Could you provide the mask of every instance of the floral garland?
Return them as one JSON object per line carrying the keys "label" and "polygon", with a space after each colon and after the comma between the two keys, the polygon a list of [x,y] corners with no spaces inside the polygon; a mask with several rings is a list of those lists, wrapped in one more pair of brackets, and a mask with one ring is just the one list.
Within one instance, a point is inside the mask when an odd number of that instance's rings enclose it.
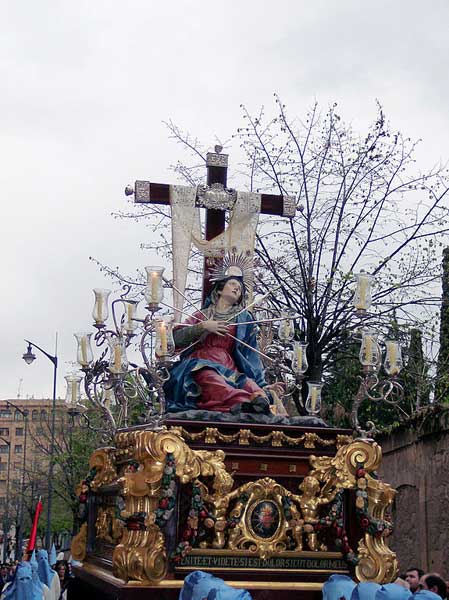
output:
{"label": "floral garland", "polygon": [[187,520],[187,524],[182,535],[182,539],[170,556],[171,560],[176,564],[180,563],[196,542],[198,538],[204,534],[204,528],[210,529],[214,527],[216,519],[208,510],[203,501],[200,485],[196,481],[192,486],[192,492],[191,505]]}
{"label": "floral garland", "polygon": [[349,540],[344,526],[343,509],[343,492],[339,491],[336,495],[330,507],[328,514],[321,518],[315,526],[316,531],[331,527],[334,531],[335,537],[335,543],[338,549],[339,547],[343,553],[343,557],[351,566],[355,566],[359,563],[359,558],[349,545]]}
{"label": "floral garland", "polygon": [[[358,463],[356,470],[356,481],[357,485],[356,496],[356,514],[359,520],[359,524],[366,534],[367,533],[378,538],[383,537],[387,537],[393,532],[393,525],[391,521],[387,520],[373,518],[369,513],[368,508],[368,494],[366,490],[367,486],[366,471],[363,467],[363,463]],[[376,474],[372,472],[371,476],[377,478]]]}
{"label": "floral garland", "polygon": [[78,497],[78,512],[81,523],[85,522],[87,519],[87,504],[89,493],[90,495],[92,481],[93,481],[95,477],[97,472],[97,468],[93,467],[89,472],[85,479],[81,481],[80,487],[80,491]]}
{"label": "floral garland", "polygon": [[159,528],[163,529],[172,515],[176,504],[176,483],[175,479],[176,475],[176,470],[174,457],[173,453],[167,453],[165,463],[163,474],[161,480],[161,491],[159,499],[158,507],[155,512],[155,522]]}

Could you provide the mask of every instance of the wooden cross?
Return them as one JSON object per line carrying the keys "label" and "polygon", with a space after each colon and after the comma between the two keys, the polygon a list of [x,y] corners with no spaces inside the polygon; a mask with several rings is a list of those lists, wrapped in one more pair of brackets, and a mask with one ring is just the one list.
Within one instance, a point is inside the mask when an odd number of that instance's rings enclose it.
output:
{"label": "wooden cross", "polygon": [[[125,195],[134,195],[135,203],[170,205],[170,184],[156,183],[136,179],[134,188],[129,185],[125,190]],[[208,152],[206,156],[207,180],[207,189],[227,190],[228,155],[221,153],[222,148],[216,145],[215,152]],[[287,196],[268,194],[261,194],[261,213],[266,214],[283,216],[291,218],[295,215],[295,200]],[[225,209],[206,208],[206,240],[211,240],[225,231]],[[203,302],[212,287],[210,280],[210,270],[214,262],[205,257],[203,276]],[[202,196],[198,191],[196,200],[197,206],[204,206]]]}

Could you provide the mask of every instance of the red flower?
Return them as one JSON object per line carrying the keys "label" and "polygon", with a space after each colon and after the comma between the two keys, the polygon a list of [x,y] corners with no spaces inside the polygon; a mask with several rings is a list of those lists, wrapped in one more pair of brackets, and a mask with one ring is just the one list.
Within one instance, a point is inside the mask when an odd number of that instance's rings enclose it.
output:
{"label": "red flower", "polygon": [[208,516],[208,512],[207,511],[203,509],[202,511],[201,509],[200,516],[203,520],[204,519]]}
{"label": "red flower", "polygon": [[365,477],[366,473],[366,470],[362,468],[358,468],[356,471],[356,476],[359,478]]}
{"label": "red flower", "polygon": [[368,527],[370,523],[369,524],[369,519],[365,517],[363,517],[360,522],[362,528],[366,528]]}
{"label": "red flower", "polygon": [[169,503],[169,499],[168,498],[165,498],[161,499],[159,504],[160,506],[160,508],[164,509],[168,508]]}
{"label": "red flower", "polygon": [[80,494],[79,498],[79,502],[82,503],[86,503],[87,501],[87,494],[83,493],[84,494]]}
{"label": "red flower", "polygon": [[183,533],[182,538],[182,540],[186,541],[190,539],[191,538],[193,533],[193,529],[191,528],[186,528]]}

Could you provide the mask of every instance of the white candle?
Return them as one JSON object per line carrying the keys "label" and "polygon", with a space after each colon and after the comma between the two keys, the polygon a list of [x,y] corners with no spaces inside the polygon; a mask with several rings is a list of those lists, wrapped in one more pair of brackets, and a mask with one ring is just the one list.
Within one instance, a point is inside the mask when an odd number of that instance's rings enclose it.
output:
{"label": "white candle", "polygon": [[77,381],[72,381],[71,384],[71,397],[72,403],[76,404],[77,400]]}
{"label": "white candle", "polygon": [[88,364],[87,355],[87,338],[86,336],[82,336],[81,341],[81,357],[82,359],[81,364],[84,366]]}
{"label": "white candle", "polygon": [[167,352],[167,334],[166,325],[164,321],[161,321],[160,328],[160,334],[161,350],[161,354],[166,356]]}
{"label": "white candle", "polygon": [[296,348],[296,354],[297,370],[300,371],[302,370],[302,347],[298,345]]}
{"label": "white candle", "polygon": [[158,282],[158,273],[154,272],[151,275],[151,300],[153,304],[158,304],[158,291],[159,287]]}
{"label": "white candle", "polygon": [[119,373],[121,370],[121,349],[119,344],[118,344],[114,346],[114,368],[115,372]]}
{"label": "white candle", "polygon": [[311,392],[311,412],[315,412],[316,406],[317,401],[318,391],[316,387],[312,387]]}
{"label": "white candle", "polygon": [[366,358],[365,359],[368,363],[372,363],[372,338],[370,335],[366,335],[365,338],[365,354]]}

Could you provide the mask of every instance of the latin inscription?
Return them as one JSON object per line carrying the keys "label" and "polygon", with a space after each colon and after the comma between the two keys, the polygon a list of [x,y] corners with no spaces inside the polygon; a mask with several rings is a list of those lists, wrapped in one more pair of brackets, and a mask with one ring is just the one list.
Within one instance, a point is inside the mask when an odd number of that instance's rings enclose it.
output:
{"label": "latin inscription", "polygon": [[348,569],[346,564],[343,560],[322,558],[308,558],[294,557],[290,558],[284,557],[273,557],[267,560],[263,560],[257,557],[239,556],[220,556],[198,555],[187,555],[181,562],[179,566],[199,568],[220,568],[251,569],[276,570],[280,569],[309,570],[342,571],[347,572]]}

